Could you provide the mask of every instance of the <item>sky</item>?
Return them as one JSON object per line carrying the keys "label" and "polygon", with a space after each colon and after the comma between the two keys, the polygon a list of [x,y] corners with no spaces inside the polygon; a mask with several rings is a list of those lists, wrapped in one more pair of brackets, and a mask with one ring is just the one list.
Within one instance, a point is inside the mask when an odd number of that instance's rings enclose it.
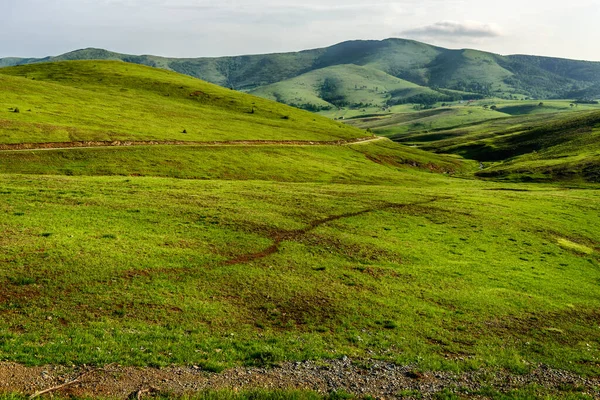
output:
{"label": "sky", "polygon": [[348,40],[363,39],[408,38],[448,48],[472,48],[503,54],[529,54],[600,61],[600,30],[596,27],[600,19],[600,0],[580,0],[572,2],[561,0],[375,0],[371,2],[354,0],[298,0],[284,1],[262,0],[224,0],[218,1],[196,0],[0,0],[0,57],[41,57],[89,47],[101,48],[128,54],[149,54],[173,57],[205,57],[294,51],[324,47]]}

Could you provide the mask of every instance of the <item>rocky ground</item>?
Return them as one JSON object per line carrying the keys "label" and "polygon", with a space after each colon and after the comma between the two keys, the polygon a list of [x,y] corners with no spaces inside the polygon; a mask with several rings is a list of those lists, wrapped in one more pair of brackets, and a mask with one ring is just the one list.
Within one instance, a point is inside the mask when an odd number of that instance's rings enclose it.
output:
{"label": "rocky ground", "polygon": [[87,396],[124,399],[132,395],[160,392],[181,395],[210,390],[224,389],[241,390],[260,388],[265,389],[293,389],[310,390],[325,394],[334,391],[342,391],[360,396],[368,395],[383,399],[390,399],[413,393],[421,398],[430,398],[443,390],[456,392],[466,396],[483,388],[492,386],[497,391],[504,392],[536,385],[559,392],[568,388],[577,388],[578,392],[600,399],[600,378],[584,378],[568,372],[557,370],[541,365],[525,375],[516,375],[506,371],[480,371],[457,374],[449,372],[418,372],[407,366],[401,366],[378,361],[366,361],[356,362],[347,358],[342,359],[316,362],[286,363],[273,368],[237,368],[218,373],[203,372],[199,367],[173,367],[160,369],[127,367],[111,365],[99,369],[87,367],[79,368],[69,368],[60,366],[28,367],[11,363],[0,363],[0,392],[31,394],[66,384],[66,385],[52,392],[76,396]]}

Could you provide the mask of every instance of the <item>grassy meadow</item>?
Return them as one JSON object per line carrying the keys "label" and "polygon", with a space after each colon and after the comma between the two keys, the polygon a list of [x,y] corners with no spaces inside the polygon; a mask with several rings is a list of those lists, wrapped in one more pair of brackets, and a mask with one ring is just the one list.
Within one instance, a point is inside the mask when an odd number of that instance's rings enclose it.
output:
{"label": "grassy meadow", "polygon": [[370,129],[377,134],[394,140],[409,141],[405,138],[418,134],[434,134],[438,132],[461,128],[469,128],[480,123],[484,123],[497,120],[505,125],[512,126],[519,125],[523,120],[540,121],[549,118],[563,118],[562,113],[578,112],[600,110],[600,105],[590,104],[576,104],[571,100],[516,100],[490,99],[462,102],[437,103],[431,109],[415,110],[412,104],[391,107],[386,113],[377,108],[366,109],[364,113],[360,110],[340,110],[325,112],[321,114],[334,118],[343,117],[348,125],[355,126],[362,129]]}
{"label": "grassy meadow", "polygon": [[[600,192],[595,184],[515,183],[475,179],[478,162],[455,155],[437,154],[385,140],[349,145],[233,145],[147,146],[14,150],[0,152],[0,360],[33,365],[70,365],[197,366],[212,372],[236,366],[273,366],[284,361],[319,360],[348,356],[358,360],[387,360],[425,370],[465,371],[506,369],[520,374],[541,363],[587,376],[600,374],[600,298],[597,288],[600,281]],[[0,143],[38,143],[95,140],[297,140],[322,142],[372,136],[364,130],[172,73],[122,63],[93,61],[14,67],[0,70],[1,101]],[[498,124],[514,121],[504,116],[488,122],[482,134],[474,124],[462,134],[447,132],[450,139],[492,140]],[[576,134],[582,125],[595,136],[597,113],[589,112],[561,121]],[[544,126],[518,132],[541,134],[543,149],[555,149],[555,131]],[[246,398],[276,398],[290,394],[264,393]],[[550,113],[516,118],[560,118]],[[410,145],[440,143],[423,137]]]}
{"label": "grassy meadow", "polygon": [[137,365],[199,364],[214,370],[236,365],[342,356],[371,357],[416,364],[425,369],[500,367],[520,370],[537,361],[584,373],[597,373],[598,341],[597,311],[600,301],[594,289],[600,279],[598,252],[597,191],[528,186],[510,187],[419,174],[419,184],[408,171],[406,185],[348,185],[254,181],[205,181],[146,178],[3,175],[2,182],[2,279],[4,283],[0,358],[33,364],[56,363],[102,364],[116,362]]}
{"label": "grassy meadow", "polygon": [[599,183],[600,154],[598,147],[598,134],[600,126],[600,107],[595,104],[579,104],[563,100],[552,100],[539,103],[506,101],[488,99],[462,104],[449,104],[426,110],[411,110],[406,108],[387,114],[376,114],[369,116],[346,119],[347,124],[371,131],[400,143],[439,154],[454,154],[480,163],[480,171],[476,172],[477,177],[508,181],[565,182],[573,184]]}
{"label": "grassy meadow", "polygon": [[205,141],[252,140],[317,140],[324,141],[354,138],[364,136],[364,132],[284,105],[240,93],[175,73],[137,65],[107,61],[79,61],[29,65],[0,69],[0,96],[1,126],[0,143],[33,143],[44,142],[154,140]]}

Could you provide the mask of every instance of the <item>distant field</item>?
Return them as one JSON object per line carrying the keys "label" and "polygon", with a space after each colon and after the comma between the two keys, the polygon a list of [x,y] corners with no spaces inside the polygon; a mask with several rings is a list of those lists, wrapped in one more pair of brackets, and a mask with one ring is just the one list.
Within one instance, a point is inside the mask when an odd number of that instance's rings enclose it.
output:
{"label": "distant field", "polygon": [[554,114],[560,112],[577,112],[595,110],[600,110],[600,105],[588,104],[576,104],[568,100],[522,101],[518,101],[495,99],[487,99],[469,102],[438,104],[433,109],[421,110],[413,109],[414,105],[408,105],[393,107],[387,112],[382,112],[378,109],[367,110],[367,116],[360,117],[366,113],[356,112],[348,113],[342,112],[322,114],[335,118],[343,117],[352,119],[345,121],[350,125],[366,129],[371,129],[376,133],[394,139],[400,139],[407,135],[419,133],[431,133],[444,129],[457,128],[474,123],[515,116]]}
{"label": "distant field", "polygon": [[364,129],[408,145],[440,154],[455,154],[484,163],[476,176],[481,177],[515,181],[542,181],[599,182],[600,156],[597,144],[597,135],[600,124],[600,106],[596,104],[580,104],[565,100],[553,100],[540,102],[487,99],[459,104],[449,104],[425,110],[404,108],[391,112],[352,117],[345,120],[347,124]]}
{"label": "distant field", "polygon": [[434,152],[458,154],[466,158],[480,161],[485,168],[475,175],[482,177],[513,180],[543,181],[600,182],[600,150],[598,138],[600,131],[600,111],[581,111],[573,113],[559,113],[537,114],[492,120],[446,129],[441,129],[431,132],[420,132],[394,136],[396,140]]}
{"label": "distant field", "polygon": [[486,110],[480,107],[468,107],[442,107],[430,110],[404,112],[385,115],[362,118],[358,118],[347,121],[347,124],[365,129],[370,129],[380,135],[394,139],[403,134],[415,132],[425,131],[429,132],[445,128],[461,126],[467,124],[505,117],[510,115],[490,110]]}

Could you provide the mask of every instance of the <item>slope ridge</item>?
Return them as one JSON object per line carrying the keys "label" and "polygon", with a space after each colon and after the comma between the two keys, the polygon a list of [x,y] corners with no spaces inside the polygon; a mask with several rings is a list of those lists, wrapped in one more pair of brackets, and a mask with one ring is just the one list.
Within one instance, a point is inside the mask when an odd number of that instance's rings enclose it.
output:
{"label": "slope ridge", "polygon": [[0,88],[5,95],[0,101],[0,109],[7,110],[0,115],[0,171],[10,173],[19,171],[37,174],[162,176],[196,179],[273,179],[287,181],[350,181],[371,182],[394,179],[393,171],[400,169],[418,169],[437,172],[453,172],[468,169],[467,164],[454,157],[440,156],[412,149],[377,138],[369,133],[314,114],[261,98],[227,89],[173,72],[118,61],[65,61],[13,67],[0,70]]}
{"label": "slope ridge", "polygon": [[172,72],[137,65],[111,61],[72,61],[5,68],[0,70],[0,86],[5,94],[0,101],[0,108],[21,111],[6,113],[0,117],[5,129],[0,141],[4,143],[68,141],[158,140],[204,141],[249,140],[337,140],[366,136],[363,132],[315,115],[256,97],[229,90],[192,78]]}
{"label": "slope ridge", "polygon": [[553,113],[507,116],[500,115],[496,118],[455,127],[441,128],[429,131],[416,131],[396,134],[391,136],[399,142],[417,146],[422,149],[445,154],[450,153],[479,161],[482,167],[476,176],[500,179],[510,179],[520,181],[559,181],[563,180],[574,181],[600,182],[600,111],[575,111],[570,113],[558,112]]}
{"label": "slope ridge", "polygon": [[420,95],[444,96],[438,92],[395,77],[374,68],[351,64],[349,65],[339,65],[318,69],[288,80],[261,87],[250,92],[258,96],[270,99],[312,111],[348,106],[356,108],[365,107],[385,107],[390,103],[396,103]]}

